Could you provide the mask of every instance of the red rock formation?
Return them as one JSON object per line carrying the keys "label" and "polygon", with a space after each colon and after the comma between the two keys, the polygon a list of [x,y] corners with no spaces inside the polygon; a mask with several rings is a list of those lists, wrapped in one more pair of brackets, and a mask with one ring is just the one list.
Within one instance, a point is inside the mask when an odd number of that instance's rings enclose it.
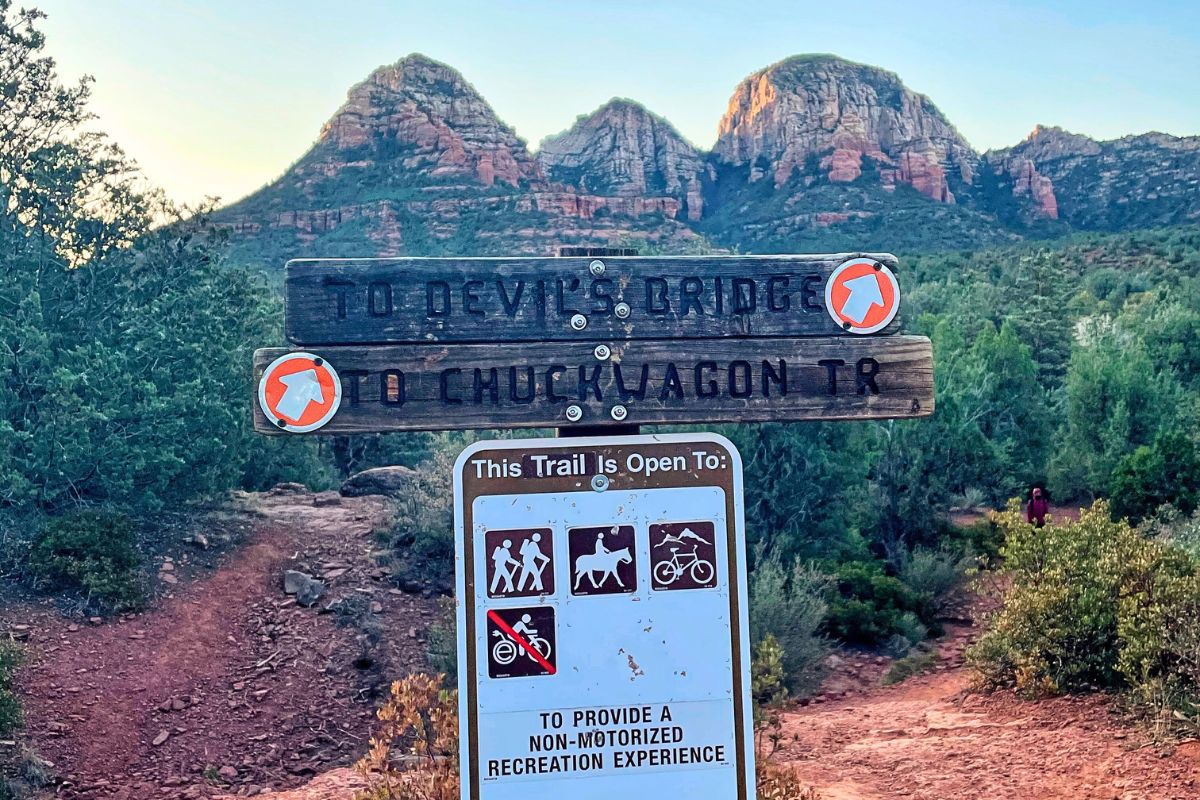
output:
{"label": "red rock formation", "polygon": [[913,185],[918,191],[939,202],[955,202],[945,175],[953,168],[967,184],[972,180],[978,156],[930,101],[903,86],[895,75],[876,68],[856,64],[831,56],[802,56],[783,61],[748,77],[737,87],[718,129],[719,138],[713,154],[720,160],[731,165],[751,165],[750,181],[760,178],[759,159],[769,162],[776,187],[784,185],[797,171],[807,174],[815,157],[820,171],[832,182],[848,182],[860,178],[864,156],[878,163],[880,182],[886,186],[897,181]]}
{"label": "red rock formation", "polygon": [[686,204],[688,218],[693,221],[701,219],[703,208],[701,178],[709,169],[701,153],[683,138],[671,124],[633,101],[614,99],[589,115],[580,117],[569,130],[542,140],[536,159],[549,179],[577,187],[582,193],[653,198],[663,196],[674,198]]}
{"label": "red rock formation", "polygon": [[459,179],[490,186],[499,181],[514,186],[541,179],[541,174],[525,146],[510,127],[501,122],[483,98],[454,69],[419,55],[411,55],[390,66],[380,68],[349,91],[347,101],[322,128],[315,166],[324,175],[336,172],[346,153],[364,154],[367,162],[388,160],[401,153],[405,168],[440,181]]}

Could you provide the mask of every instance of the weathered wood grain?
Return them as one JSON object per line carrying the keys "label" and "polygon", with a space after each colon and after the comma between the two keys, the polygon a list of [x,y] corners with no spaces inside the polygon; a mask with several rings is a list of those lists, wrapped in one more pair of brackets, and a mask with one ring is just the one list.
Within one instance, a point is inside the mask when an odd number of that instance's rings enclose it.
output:
{"label": "weathered wood grain", "polygon": [[[839,335],[843,333],[824,309],[824,289],[831,271],[850,257],[869,256],[895,269],[896,258],[888,254],[844,254],[816,255],[670,257],[393,259],[352,259],[298,260],[287,263],[285,285],[287,339],[298,345],[521,341],[562,341]],[[572,329],[571,320],[578,313],[588,320],[586,329]],[[616,311],[620,302],[629,305],[629,316],[622,320]],[[605,271],[597,276],[588,266],[594,261],[602,261]],[[880,333],[889,334],[899,331],[899,317]]]}
{"label": "weathered wood grain", "polygon": [[[614,343],[608,359],[597,359],[594,343],[559,343],[351,346],[307,348],[337,369],[343,385],[341,409],[319,433],[348,434],[381,431],[635,425],[658,424],[904,418],[930,415],[934,402],[932,350],[928,338],[912,336],[637,341]],[[254,363],[256,381],[267,364],[289,350],[272,348],[256,351]],[[262,433],[280,433],[267,421],[255,404],[255,427]],[[582,418],[571,423],[565,414],[571,404],[581,407]],[[627,418],[616,420],[610,412],[619,404],[628,410]]]}

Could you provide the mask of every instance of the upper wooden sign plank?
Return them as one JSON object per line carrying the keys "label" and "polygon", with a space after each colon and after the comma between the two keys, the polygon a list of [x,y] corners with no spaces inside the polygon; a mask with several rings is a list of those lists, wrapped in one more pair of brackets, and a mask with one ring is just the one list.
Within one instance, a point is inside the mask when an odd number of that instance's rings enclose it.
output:
{"label": "upper wooden sign plank", "polygon": [[[825,285],[836,268],[851,258],[868,258],[894,269],[898,263],[893,255],[848,253],[815,255],[670,257],[434,258],[293,260],[286,265],[286,335],[296,345],[480,342],[597,341],[691,338],[825,336],[845,333],[825,309]],[[899,316],[876,333],[889,334],[899,331]]]}

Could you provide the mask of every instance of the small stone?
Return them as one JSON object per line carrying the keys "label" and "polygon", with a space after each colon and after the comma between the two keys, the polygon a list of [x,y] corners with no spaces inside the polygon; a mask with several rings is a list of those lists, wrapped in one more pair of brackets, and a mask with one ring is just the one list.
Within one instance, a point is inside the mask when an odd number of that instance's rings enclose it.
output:
{"label": "small stone", "polygon": [[170,573],[161,573],[159,576],[162,581],[168,584],[174,585],[178,583],[178,578],[174,575]]}
{"label": "small stone", "polygon": [[159,746],[165,743],[170,738],[170,733],[166,730],[161,730],[152,741],[152,746]]}
{"label": "small stone", "polygon": [[173,571],[175,567],[174,563],[167,559],[160,567],[160,571],[167,572]]}
{"label": "small stone", "polygon": [[233,780],[237,778],[238,772],[235,767],[228,765],[223,765],[218,771],[218,775],[227,780]]}
{"label": "small stone", "polygon": [[382,613],[383,609],[383,605],[377,601],[372,601],[370,604],[370,609],[371,613],[376,614]]}

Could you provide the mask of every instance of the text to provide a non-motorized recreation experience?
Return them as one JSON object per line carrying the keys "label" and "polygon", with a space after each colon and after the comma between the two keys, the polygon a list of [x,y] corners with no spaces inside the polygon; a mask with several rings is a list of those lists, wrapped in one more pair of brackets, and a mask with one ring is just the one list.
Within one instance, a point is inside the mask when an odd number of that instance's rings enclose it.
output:
{"label": "text to provide a non-motorized recreation experience", "polygon": [[709,433],[673,435],[479,442],[465,450],[455,467],[455,496],[463,797],[473,800],[601,800],[665,796],[704,800],[749,800],[754,797],[741,463],[729,441]]}

